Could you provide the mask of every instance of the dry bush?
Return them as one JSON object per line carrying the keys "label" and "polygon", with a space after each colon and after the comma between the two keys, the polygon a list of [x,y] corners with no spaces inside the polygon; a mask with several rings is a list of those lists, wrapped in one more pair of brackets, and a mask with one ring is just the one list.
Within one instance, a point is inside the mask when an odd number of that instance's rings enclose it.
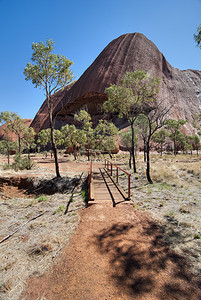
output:
{"label": "dry bush", "polygon": [[176,170],[172,167],[168,167],[164,165],[160,165],[156,164],[152,167],[152,175],[153,181],[158,182],[163,182],[163,181],[167,182],[171,182],[176,179],[178,179],[176,172]]}
{"label": "dry bush", "polygon": [[47,244],[36,244],[32,246],[28,249],[28,255],[32,256],[45,255],[47,252],[52,250],[52,249],[51,245]]}
{"label": "dry bush", "polygon": [[195,176],[199,179],[201,179],[201,168],[199,164],[198,165],[194,164],[192,167],[192,165],[190,166],[186,169],[187,173],[189,173]]}

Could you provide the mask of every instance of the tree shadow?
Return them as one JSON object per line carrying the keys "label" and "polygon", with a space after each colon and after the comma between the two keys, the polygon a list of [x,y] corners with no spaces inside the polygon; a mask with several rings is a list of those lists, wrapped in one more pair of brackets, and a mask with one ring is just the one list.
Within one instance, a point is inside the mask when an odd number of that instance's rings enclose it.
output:
{"label": "tree shadow", "polygon": [[185,258],[171,250],[162,240],[163,236],[162,228],[152,221],[146,221],[139,231],[139,225],[133,225],[129,223],[117,223],[108,228],[103,230],[98,234],[94,236],[96,246],[101,253],[109,258],[110,268],[109,274],[117,285],[124,289],[125,293],[132,297],[136,296],[140,297],[151,297],[146,299],[170,299],[201,299],[201,279],[193,275],[190,271],[189,265]]}
{"label": "tree shadow", "polygon": [[[189,248],[188,243],[193,241],[194,237],[192,236],[192,232],[185,229],[175,217],[175,216],[169,217],[171,216],[167,216],[166,218],[166,222],[161,226],[163,233],[163,239],[169,246],[174,247],[179,247],[181,252],[183,253],[181,254],[185,256],[189,259],[195,259],[199,257],[200,253],[201,253],[200,250],[199,243],[197,247],[193,247]],[[201,267],[199,264],[196,266],[196,270],[199,275],[201,275]]]}
{"label": "tree shadow", "polygon": [[38,195],[43,194],[52,195],[56,193],[69,193],[74,186],[77,187],[80,182],[80,178],[76,177],[73,178],[69,177],[56,177],[51,179],[45,179],[39,180],[39,181],[34,183],[32,186],[31,192],[36,194]]}

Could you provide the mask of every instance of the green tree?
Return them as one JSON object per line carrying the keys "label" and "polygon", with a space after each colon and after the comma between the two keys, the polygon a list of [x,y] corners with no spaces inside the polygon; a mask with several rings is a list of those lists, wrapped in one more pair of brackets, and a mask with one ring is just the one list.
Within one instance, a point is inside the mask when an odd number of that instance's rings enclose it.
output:
{"label": "green tree", "polygon": [[127,72],[123,77],[120,85],[110,85],[105,91],[108,96],[108,100],[104,104],[103,106],[106,112],[117,113],[120,118],[124,118],[128,121],[131,128],[132,136],[132,149],[133,169],[136,173],[136,168],[134,148],[134,123],[138,115],[143,112],[152,110],[154,104],[156,100],[157,94],[159,91],[159,87],[160,79],[153,77],[149,74],[141,70],[137,70],[133,72]]}
{"label": "green tree", "polygon": [[[120,131],[119,135],[120,137],[120,141],[122,145],[126,148],[130,155],[129,160],[129,166],[131,170],[132,151],[132,135],[131,128],[127,131]],[[136,134],[135,133],[134,140],[134,145],[136,146],[138,143],[138,138]],[[133,132],[136,133],[136,132],[137,131]]]}
{"label": "green tree", "polygon": [[95,144],[95,148],[100,150],[104,152],[108,152],[111,158],[111,152],[116,148],[115,141],[115,136],[117,135],[118,131],[117,127],[111,122],[109,122],[105,120],[99,120],[99,123],[94,130]]}
{"label": "green tree", "polygon": [[192,156],[192,151],[194,148],[197,152],[197,156],[198,154],[198,153],[200,146],[200,139],[198,135],[194,134],[195,135],[189,135],[185,136],[186,142],[190,147],[191,154]]}
{"label": "green tree", "polygon": [[86,142],[88,157],[88,162],[89,160],[89,152],[91,147],[92,149],[94,142],[94,131],[92,125],[91,117],[89,113],[87,111],[83,110],[82,109],[79,113],[74,115],[75,120],[79,122],[80,123],[82,128],[85,133],[86,137]]}
{"label": "green tree", "polygon": [[80,146],[81,145],[86,143],[87,138],[85,133],[83,130],[79,129],[76,128],[75,125],[69,125],[67,124],[61,128],[61,132],[63,137],[63,141],[62,143],[67,147],[72,147],[75,160],[77,159],[77,150]]}
{"label": "green tree", "polygon": [[186,121],[182,119],[176,120],[172,119],[168,119],[166,123],[166,128],[169,132],[169,137],[172,141],[173,143],[174,155],[176,155],[177,154],[179,149],[179,145],[183,142],[184,138],[184,137],[180,130],[181,126],[182,126],[188,121]]}
{"label": "green tree", "polygon": [[148,126],[146,141],[146,155],[147,159],[146,164],[146,174],[148,182],[152,184],[153,183],[150,174],[150,161],[151,163],[150,156],[150,143],[153,137],[157,130],[161,129],[166,123],[167,121],[168,114],[171,108],[171,105],[170,107],[166,107],[163,102],[161,102],[155,105],[155,106],[153,109],[146,113],[146,115]]}
{"label": "green tree", "polygon": [[35,147],[35,136],[36,134],[33,128],[31,127],[25,127],[23,131],[23,144],[24,144],[26,149],[28,153],[28,158],[30,161],[30,149],[34,147]]}
{"label": "green tree", "polygon": [[197,34],[194,34],[194,39],[198,47],[201,48],[201,24],[200,24],[197,29]]}
{"label": "green tree", "polygon": [[67,85],[71,82],[73,78],[73,74],[69,69],[72,64],[72,62],[63,55],[59,55],[52,53],[55,43],[49,39],[45,42],[35,43],[32,44],[33,55],[32,53],[32,63],[28,63],[24,70],[25,80],[31,80],[34,85],[34,87],[38,87],[44,90],[46,98],[48,110],[50,126],[51,141],[52,149],[54,156],[55,162],[56,176],[60,177],[58,160],[57,147],[55,142],[54,133],[53,115],[54,101],[54,94],[60,89]]}
{"label": "green tree", "polygon": [[197,152],[197,156],[198,155],[201,144],[200,146],[200,139],[198,135],[196,134],[193,135],[194,143],[194,147]]}
{"label": "green tree", "polygon": [[135,122],[136,127],[137,125],[139,135],[140,137],[143,141],[143,146],[144,158],[144,162],[146,162],[146,142],[148,134],[148,128],[149,126],[147,117],[143,114],[139,114]]}
{"label": "green tree", "polygon": [[48,128],[49,129],[44,129],[40,131],[37,135],[37,143],[43,146],[44,150],[45,150],[45,148],[48,143],[48,141],[49,143],[51,139],[50,138],[50,129]]}
{"label": "green tree", "polygon": [[157,132],[153,135],[152,139],[154,142],[155,143],[159,145],[159,147],[161,155],[162,157],[163,147],[165,145],[167,136],[167,132],[163,127],[161,130]]}
{"label": "green tree", "polygon": [[5,133],[8,137],[8,130],[12,132],[17,136],[18,142],[18,150],[20,154],[21,152],[21,140],[24,134],[24,131],[27,126],[24,123],[24,122],[17,113],[13,112],[6,111],[0,113],[0,120],[1,124],[3,122],[7,124],[7,128],[4,128]]}
{"label": "green tree", "polygon": [[0,153],[6,154],[7,156],[7,161],[9,165],[10,163],[10,151],[11,149],[15,149],[16,147],[16,143],[13,142],[7,139],[3,139],[5,140],[1,140],[0,143]]}
{"label": "green tree", "polygon": [[[52,129],[48,128],[40,131],[37,136],[37,143],[43,146],[45,150],[45,145],[46,147],[48,143],[51,142],[51,130]],[[53,131],[54,136],[54,140],[57,147],[61,146],[63,142],[62,140],[63,138],[61,131],[59,130],[54,129],[54,133]]]}

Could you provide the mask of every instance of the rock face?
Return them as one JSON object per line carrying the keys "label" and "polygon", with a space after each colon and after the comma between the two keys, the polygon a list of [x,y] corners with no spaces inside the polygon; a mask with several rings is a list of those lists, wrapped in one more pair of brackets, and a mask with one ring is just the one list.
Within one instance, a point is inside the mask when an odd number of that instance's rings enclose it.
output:
{"label": "rock face", "polygon": [[[101,118],[101,104],[108,98],[104,92],[106,87],[112,84],[119,84],[122,77],[126,71],[134,71],[138,69],[142,69],[149,72],[153,75],[161,78],[161,88],[158,97],[158,101],[164,101],[169,105],[175,103],[174,107],[170,113],[170,117],[178,119],[182,118],[189,121],[187,126],[190,132],[192,129],[191,124],[193,115],[199,112],[199,106],[201,106],[201,71],[191,70],[182,70],[176,69],[169,64],[163,55],[154,44],[142,34],[138,33],[129,33],[121,36],[110,43],[100,54],[79,79],[70,89],[66,88],[56,94],[54,111],[56,128],[60,128],[64,124],[74,122],[73,117],[73,113],[82,108],[87,108],[88,112],[92,114],[94,119]],[[47,106],[45,101],[31,124],[37,132],[41,129],[49,127],[47,115]],[[126,126],[122,120],[116,120],[117,126],[122,127]]]}
{"label": "rock face", "polygon": [[[7,125],[6,123],[0,126],[0,140],[5,139],[6,137],[10,138],[8,139],[13,142],[17,140],[18,138],[16,134],[7,129]],[[29,127],[33,120],[34,119],[22,119],[24,120],[24,124],[28,127]],[[8,130],[8,134],[5,134],[5,133],[4,129]]]}

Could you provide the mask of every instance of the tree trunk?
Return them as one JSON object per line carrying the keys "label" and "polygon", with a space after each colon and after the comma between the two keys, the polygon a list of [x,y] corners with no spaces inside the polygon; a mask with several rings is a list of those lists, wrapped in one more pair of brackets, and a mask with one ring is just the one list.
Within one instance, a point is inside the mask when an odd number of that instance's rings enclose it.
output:
{"label": "tree trunk", "polygon": [[144,162],[146,162],[146,145],[145,138],[143,138],[144,146],[144,150],[143,148],[144,154]]}
{"label": "tree trunk", "polygon": [[30,162],[30,150],[28,148],[28,159]]}
{"label": "tree trunk", "polygon": [[20,154],[21,152],[21,140],[19,134],[18,136],[18,150]]}
{"label": "tree trunk", "polygon": [[54,128],[53,123],[52,112],[52,108],[49,108],[49,115],[50,123],[51,135],[51,139],[52,149],[55,161],[55,165],[56,175],[57,177],[61,177],[59,171],[58,156],[57,149],[54,137]]}
{"label": "tree trunk", "polygon": [[174,141],[174,154],[176,157],[177,153],[177,148],[176,141]]}
{"label": "tree trunk", "polygon": [[8,147],[7,152],[7,156],[8,164],[10,164],[10,149]]}
{"label": "tree trunk", "polygon": [[138,172],[136,170],[135,155],[134,150],[135,152],[134,145],[134,125],[132,122],[131,126],[132,138],[132,153],[133,165],[133,169],[134,173]]}
{"label": "tree trunk", "polygon": [[112,159],[112,155],[111,152],[108,152],[108,153],[110,157],[110,159]]}
{"label": "tree trunk", "polygon": [[89,146],[87,152],[88,160],[89,162],[90,158]]}
{"label": "tree trunk", "polygon": [[132,165],[131,167],[131,160],[132,156],[131,151],[129,151],[130,155],[129,160],[129,167],[131,170]]}
{"label": "tree trunk", "polygon": [[76,152],[76,148],[73,144],[73,149],[74,159],[76,160],[77,159]]}
{"label": "tree trunk", "polygon": [[153,182],[150,175],[150,147],[149,142],[150,144],[150,139],[148,138],[146,147],[147,153],[147,164],[146,173],[147,179],[150,184],[154,183]]}

